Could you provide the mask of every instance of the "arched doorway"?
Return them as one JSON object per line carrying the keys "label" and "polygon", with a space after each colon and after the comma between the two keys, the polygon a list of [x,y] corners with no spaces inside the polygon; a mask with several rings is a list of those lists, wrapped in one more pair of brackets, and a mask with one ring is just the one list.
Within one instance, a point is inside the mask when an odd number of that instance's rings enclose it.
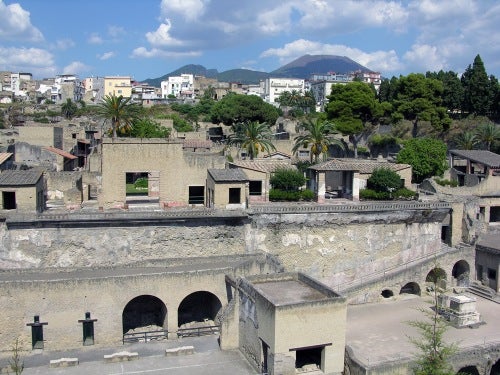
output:
{"label": "arched doorway", "polygon": [[392,290],[388,289],[384,289],[381,293],[381,296],[384,298],[388,298],[393,297],[394,294]]}
{"label": "arched doorway", "polygon": [[400,294],[412,294],[419,295],[420,297],[421,291],[420,286],[415,282],[409,282],[402,287],[400,291]]}
{"label": "arched doorway", "polygon": [[490,370],[490,375],[500,375],[500,358],[492,367],[491,372]]}
{"label": "arched doorway", "polygon": [[446,273],[442,268],[436,267],[429,271],[429,272],[426,277],[426,282],[434,283],[438,283],[441,280],[446,280]]}
{"label": "arched doorway", "polygon": [[123,311],[122,318],[123,330],[123,334],[125,334],[132,330],[136,331],[152,331],[156,330],[167,329],[167,309],[164,303],[157,297],[149,295],[141,295],[128,302]]}
{"label": "arched doorway", "polygon": [[468,366],[461,368],[457,373],[457,375],[480,375],[479,372],[475,366]]}
{"label": "arched doorway", "polygon": [[469,286],[469,282],[470,268],[468,263],[464,260],[460,260],[454,264],[452,271],[452,276],[455,278],[457,286],[461,286],[465,287]]}
{"label": "arched doorway", "polygon": [[181,328],[189,323],[198,322],[213,323],[219,310],[221,309],[222,305],[218,297],[212,293],[204,291],[199,291],[191,294],[184,298],[178,309],[178,326]]}

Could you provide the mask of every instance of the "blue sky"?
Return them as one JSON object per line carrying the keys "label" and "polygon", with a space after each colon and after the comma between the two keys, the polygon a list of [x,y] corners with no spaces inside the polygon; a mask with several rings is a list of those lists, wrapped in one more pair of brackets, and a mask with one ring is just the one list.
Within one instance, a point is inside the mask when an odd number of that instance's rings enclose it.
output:
{"label": "blue sky", "polygon": [[368,0],[96,0],[0,0],[0,70],[31,72],[35,78],[52,77],[58,74],[76,74],[80,76],[129,75],[136,80],[159,77],[187,64],[198,64],[221,71],[236,68],[271,71],[305,54],[330,54],[346,56],[387,77],[414,72],[452,70],[461,74],[479,53],[488,73],[500,77],[500,0],[418,0],[396,1]]}

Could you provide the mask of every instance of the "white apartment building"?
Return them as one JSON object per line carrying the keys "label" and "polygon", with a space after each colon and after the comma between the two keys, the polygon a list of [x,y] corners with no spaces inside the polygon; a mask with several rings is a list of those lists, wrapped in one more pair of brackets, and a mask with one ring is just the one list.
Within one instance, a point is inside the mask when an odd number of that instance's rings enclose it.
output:
{"label": "white apartment building", "polygon": [[267,78],[264,82],[264,100],[270,104],[277,105],[277,100],[282,93],[286,91],[291,92],[296,91],[304,95],[305,91],[305,80],[296,78]]}
{"label": "white apartment building", "polygon": [[32,74],[30,73],[11,73],[10,78],[10,89],[14,94],[16,96],[26,97],[27,96],[27,92],[26,87],[23,83],[23,82],[32,80]]}
{"label": "white apartment building", "polygon": [[167,99],[169,95],[173,95],[177,98],[189,98],[193,99],[195,97],[194,90],[194,76],[191,74],[181,74],[180,76],[176,76],[168,77],[168,81],[161,81],[161,91],[162,98]]}

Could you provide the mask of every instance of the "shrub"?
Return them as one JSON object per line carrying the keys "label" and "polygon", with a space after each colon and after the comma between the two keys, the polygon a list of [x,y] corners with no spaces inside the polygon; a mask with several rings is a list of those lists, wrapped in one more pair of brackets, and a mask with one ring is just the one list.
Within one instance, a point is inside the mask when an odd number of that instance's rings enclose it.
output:
{"label": "shrub", "polygon": [[458,187],[458,181],[454,180],[443,179],[439,178],[435,178],[436,183],[442,186]]}
{"label": "shrub", "polygon": [[285,191],[278,189],[270,189],[269,193],[269,197],[270,201],[310,201],[314,199],[314,192],[310,190],[294,191]]}
{"label": "shrub", "polygon": [[298,191],[299,188],[304,185],[306,180],[302,172],[298,171],[294,169],[286,168],[280,168],[275,171],[270,180],[273,189],[277,189],[285,191]]}
{"label": "shrub", "polygon": [[388,200],[390,199],[389,192],[378,192],[374,190],[370,189],[364,189],[360,190],[360,199],[367,200]]}
{"label": "shrub", "polygon": [[413,191],[403,187],[404,188],[401,188],[392,193],[393,198],[398,199],[413,199],[416,197],[417,193]]}
{"label": "shrub", "polygon": [[312,190],[306,189],[301,191],[301,199],[306,201],[310,201],[314,200],[315,196],[314,192]]}
{"label": "shrub", "polygon": [[137,179],[134,184],[135,188],[148,188],[148,179],[144,177],[141,177]]}
{"label": "shrub", "polygon": [[395,172],[388,168],[376,168],[373,172],[367,183],[368,188],[374,190],[378,192],[386,192],[393,191],[401,187],[401,177]]}

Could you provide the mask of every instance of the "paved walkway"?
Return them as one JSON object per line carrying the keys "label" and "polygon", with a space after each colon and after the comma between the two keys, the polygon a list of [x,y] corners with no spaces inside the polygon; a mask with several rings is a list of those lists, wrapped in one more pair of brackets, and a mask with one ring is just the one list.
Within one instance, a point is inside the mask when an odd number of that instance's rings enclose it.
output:
{"label": "paved walkway", "polygon": [[[230,375],[257,375],[256,371],[252,369],[248,363],[238,351],[220,351],[215,335],[196,338],[187,338],[154,343],[125,345],[117,348],[97,349],[86,350],[77,352],[58,352],[44,353],[23,358],[25,365],[24,375],[38,375],[42,374],[61,375],[109,375],[128,374],[203,375],[207,374]],[[110,354],[121,351],[139,352],[139,359],[127,362],[107,363],[103,361],[104,354]],[[77,357],[80,363],[76,366],[64,368],[49,368],[50,359],[58,359],[63,357]],[[165,349],[190,345],[195,347],[195,354],[173,357],[164,356]]]}

